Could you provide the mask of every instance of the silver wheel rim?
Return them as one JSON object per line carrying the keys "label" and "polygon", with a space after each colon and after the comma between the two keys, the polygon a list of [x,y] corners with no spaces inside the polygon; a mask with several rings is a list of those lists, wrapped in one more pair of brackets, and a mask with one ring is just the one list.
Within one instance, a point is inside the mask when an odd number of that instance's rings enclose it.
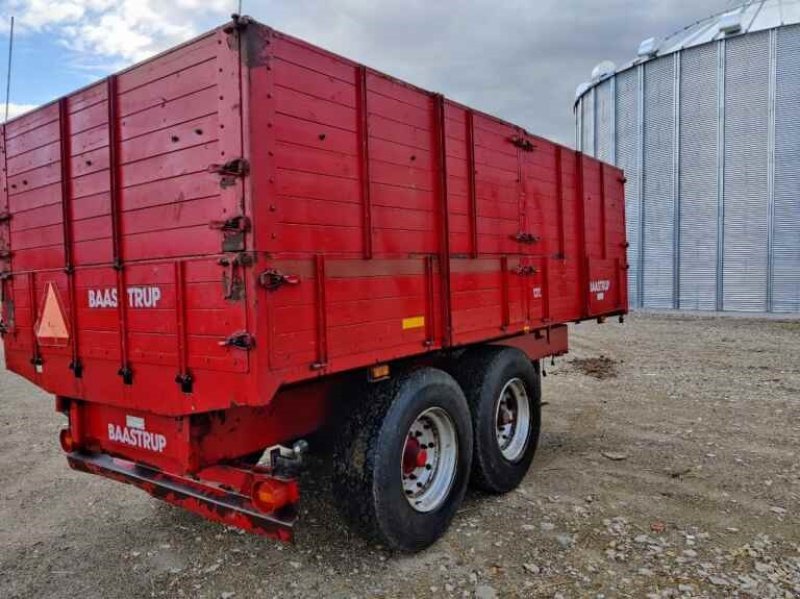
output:
{"label": "silver wheel rim", "polygon": [[505,384],[497,400],[495,416],[495,426],[496,440],[503,457],[507,460],[513,462],[519,460],[523,455],[527,446],[530,429],[530,402],[523,381],[518,378],[512,378]]}
{"label": "silver wheel rim", "polygon": [[412,508],[420,512],[430,512],[441,506],[449,494],[456,476],[458,453],[458,439],[454,423],[448,413],[442,408],[434,407],[424,411],[412,423],[407,433],[401,457],[400,472],[404,494]]}

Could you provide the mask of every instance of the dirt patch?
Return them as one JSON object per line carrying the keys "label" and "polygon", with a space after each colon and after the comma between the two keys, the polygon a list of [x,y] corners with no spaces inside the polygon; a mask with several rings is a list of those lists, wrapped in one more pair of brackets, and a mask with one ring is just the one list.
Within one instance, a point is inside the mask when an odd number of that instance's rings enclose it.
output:
{"label": "dirt patch", "polygon": [[573,368],[585,375],[593,377],[600,380],[617,377],[617,362],[610,358],[601,354],[597,357],[577,358],[573,359],[569,362]]}

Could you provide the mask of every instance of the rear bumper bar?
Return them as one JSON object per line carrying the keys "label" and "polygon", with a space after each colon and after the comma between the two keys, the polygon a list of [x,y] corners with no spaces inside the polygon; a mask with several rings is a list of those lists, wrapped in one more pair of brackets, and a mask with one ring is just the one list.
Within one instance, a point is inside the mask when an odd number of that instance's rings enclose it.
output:
{"label": "rear bumper bar", "polygon": [[169,474],[132,462],[112,457],[106,454],[89,454],[74,452],[67,454],[68,464],[72,469],[102,476],[139,487],[154,497],[196,513],[207,519],[255,533],[286,541],[293,541],[293,527],[297,519],[297,512],[295,506],[287,506],[277,512],[267,514],[254,508],[249,497],[222,488],[218,486],[187,478]]}

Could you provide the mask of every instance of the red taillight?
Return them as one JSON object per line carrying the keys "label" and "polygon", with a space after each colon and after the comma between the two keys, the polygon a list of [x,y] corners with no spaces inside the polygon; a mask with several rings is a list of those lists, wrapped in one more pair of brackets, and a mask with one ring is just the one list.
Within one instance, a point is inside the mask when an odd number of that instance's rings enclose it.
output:
{"label": "red taillight", "polygon": [[69,453],[74,452],[76,448],[76,444],[70,429],[66,428],[61,430],[59,434],[59,441],[62,448],[64,452]]}
{"label": "red taillight", "polygon": [[253,487],[251,499],[254,505],[257,509],[266,512],[273,512],[287,505],[297,502],[299,498],[299,489],[296,481],[284,481],[276,479],[267,479],[256,483]]}

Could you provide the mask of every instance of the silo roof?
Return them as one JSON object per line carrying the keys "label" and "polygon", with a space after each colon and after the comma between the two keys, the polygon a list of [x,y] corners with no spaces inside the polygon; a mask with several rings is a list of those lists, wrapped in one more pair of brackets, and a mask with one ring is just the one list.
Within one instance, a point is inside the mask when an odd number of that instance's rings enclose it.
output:
{"label": "silo roof", "polygon": [[[699,21],[665,38],[660,42],[656,56],[668,54],[687,48],[735,35],[772,29],[781,26],[800,23],[800,0],[762,0],[746,2],[740,6]],[[738,21],[741,28],[729,35],[724,32],[723,27],[729,21],[729,17]]]}
{"label": "silo roof", "polygon": [[[672,34],[662,38],[653,38],[644,42],[642,46],[649,45],[644,55],[617,69],[617,73],[625,70],[637,64],[689,48],[722,39],[728,39],[744,34],[767,30],[787,25],[800,24],[800,0],[750,0],[722,12],[696,22]],[[576,100],[596,85],[615,73],[610,74],[590,81],[579,86]]]}

